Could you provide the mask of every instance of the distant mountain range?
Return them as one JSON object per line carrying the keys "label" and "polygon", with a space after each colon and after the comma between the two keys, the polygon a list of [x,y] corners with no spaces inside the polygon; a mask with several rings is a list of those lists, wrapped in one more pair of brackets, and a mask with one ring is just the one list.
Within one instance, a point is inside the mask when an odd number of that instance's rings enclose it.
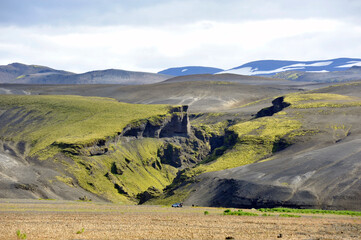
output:
{"label": "distant mountain range", "polygon": [[[16,63],[0,66],[0,83],[29,84],[112,84],[133,85],[150,84],[165,81],[177,82],[182,81],[229,81],[233,82],[242,81],[252,81],[256,80],[246,76],[264,77],[303,82],[339,82],[357,80],[361,80],[361,59],[357,58],[338,58],[336,59],[314,61],[293,61],[271,60],[263,60],[251,62],[242,65],[228,70],[210,67],[194,66],[171,68],[156,73],[138,72],[115,69],[99,70],[78,74],[66,71],[53,69],[45,66],[33,65],[28,65]],[[256,84],[260,84],[259,80]]]}
{"label": "distant mountain range", "polygon": [[163,81],[172,77],[167,75],[161,74],[129,71],[113,69],[94,71],[78,74],[60,70],[56,70],[48,67],[35,65],[27,65],[19,63],[13,63],[5,66],[0,66],[0,83],[32,84],[119,84],[130,85],[149,84]]}
{"label": "distant mountain range", "polygon": [[272,60],[263,60],[250,62],[237,67],[232,68],[228,70],[217,68],[190,66],[185,67],[171,68],[164,70],[158,73],[162,73],[175,76],[181,76],[195,74],[211,74],[230,73],[242,75],[247,75],[270,76],[274,75],[278,73],[289,71],[312,72],[328,72],[343,71],[348,69],[354,66],[361,66],[361,58],[338,58],[336,59],[323,60],[313,61],[294,61]]}

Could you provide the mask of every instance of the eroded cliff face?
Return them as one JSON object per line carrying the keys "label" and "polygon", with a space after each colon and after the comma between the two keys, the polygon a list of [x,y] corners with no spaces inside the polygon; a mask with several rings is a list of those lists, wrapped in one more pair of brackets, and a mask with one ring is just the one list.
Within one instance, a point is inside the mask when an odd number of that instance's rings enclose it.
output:
{"label": "eroded cliff face", "polygon": [[181,169],[192,167],[207,157],[211,150],[210,141],[211,138],[202,130],[191,127],[188,114],[188,106],[182,106],[171,109],[169,114],[165,116],[161,116],[157,118],[139,120],[130,124],[126,127],[124,129],[120,135],[120,137],[140,138],[155,138],[160,139],[165,143],[158,149],[157,158],[159,158],[162,164],[166,164],[176,168]]}
{"label": "eroded cliff face", "polygon": [[189,137],[191,129],[190,126],[188,112],[188,106],[182,106],[180,107],[176,107],[172,109],[169,114],[156,118],[139,120],[130,124],[122,130],[121,136],[136,137],[166,138],[179,136],[180,137]]}

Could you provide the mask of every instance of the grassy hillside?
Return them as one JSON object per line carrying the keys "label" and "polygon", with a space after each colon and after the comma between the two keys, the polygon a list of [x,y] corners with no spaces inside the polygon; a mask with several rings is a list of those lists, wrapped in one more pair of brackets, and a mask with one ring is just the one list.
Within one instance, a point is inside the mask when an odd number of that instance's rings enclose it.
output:
{"label": "grassy hillside", "polygon": [[151,186],[162,189],[171,182],[175,174],[175,170],[169,166],[163,166],[156,158],[158,148],[163,144],[161,140],[153,139],[140,139],[128,143],[115,139],[126,125],[139,119],[160,119],[169,114],[170,106],[166,105],[142,105],[121,103],[109,98],[70,96],[32,96],[0,95],[0,141],[7,143],[25,142],[28,149],[25,157],[30,161],[34,159],[47,160],[46,164],[59,172],[59,176],[48,181],[61,181],[71,186],[79,185],[84,189],[111,200],[126,202],[135,198],[136,194],[145,190]]}
{"label": "grassy hillside", "polygon": [[7,140],[16,141],[23,140],[32,144],[31,154],[37,153],[54,143],[61,144],[68,144],[84,146],[95,144],[98,141],[110,137],[116,136],[130,121],[142,118],[148,118],[155,115],[167,114],[169,109],[168,105],[141,105],[121,103],[109,98],[70,96],[30,96],[0,95],[0,109],[7,112],[1,116],[3,124],[7,124],[1,127],[0,132],[1,137]]}
{"label": "grassy hillside", "polygon": [[267,117],[239,123],[234,125],[229,128],[230,131],[234,132],[237,136],[236,144],[229,150],[215,160],[205,164],[202,164],[193,169],[188,175],[197,175],[205,172],[218,171],[243,165],[252,163],[256,161],[264,158],[279,150],[279,148],[285,147],[291,139],[285,140],[283,137],[297,134],[297,130],[301,127],[301,123],[298,121],[281,115],[276,117]]}
{"label": "grassy hillside", "polygon": [[153,187],[162,192],[163,189],[172,182],[176,175],[177,169],[171,166],[161,163],[157,158],[157,152],[159,148],[163,144],[162,140],[156,139],[145,138],[126,143],[120,142],[112,145],[113,151],[107,154],[91,156],[74,156],[68,154],[67,156],[72,158],[75,162],[70,162],[62,157],[56,157],[57,160],[62,162],[66,167],[67,171],[74,175],[79,185],[90,192],[104,197],[115,202],[128,203],[137,202],[136,198],[139,193],[146,191],[149,187]]}

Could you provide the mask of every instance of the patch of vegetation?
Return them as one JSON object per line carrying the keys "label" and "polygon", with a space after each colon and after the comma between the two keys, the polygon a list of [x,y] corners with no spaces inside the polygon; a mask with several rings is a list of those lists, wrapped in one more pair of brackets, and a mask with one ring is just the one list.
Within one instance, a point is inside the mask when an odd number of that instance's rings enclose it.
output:
{"label": "patch of vegetation", "polygon": [[357,107],[361,106],[361,102],[359,101],[355,101],[353,102],[334,103],[332,102],[313,102],[309,103],[299,104],[292,106],[292,108],[300,108],[304,109],[311,108],[332,108],[351,107]]}
{"label": "patch of vegetation", "polygon": [[327,214],[344,215],[357,216],[361,216],[361,212],[355,211],[351,211],[335,210],[331,210],[311,209],[302,209],[282,208],[261,208],[257,210],[261,212],[272,212],[293,213],[315,214]]}
{"label": "patch of vegetation", "polygon": [[290,108],[300,108],[304,109],[311,108],[329,108],[352,107],[356,107],[361,106],[361,100],[357,98],[338,94],[324,93],[295,93],[293,94],[289,94],[285,97],[285,101],[291,104]]}
{"label": "patch of vegetation", "polygon": [[275,216],[271,214],[267,214],[265,213],[261,215],[265,217],[271,216]]}
{"label": "patch of vegetation", "polygon": [[16,79],[20,79],[25,77],[25,75],[21,75],[16,78]]}
{"label": "patch of vegetation", "polygon": [[82,229],[76,232],[76,234],[80,234],[84,233],[84,228],[82,228]]}
{"label": "patch of vegetation", "polygon": [[209,212],[208,211],[204,211],[204,215],[209,215]]}
{"label": "patch of vegetation", "polygon": [[297,218],[302,217],[300,215],[286,214],[280,214],[279,217],[292,217]]}
{"label": "patch of vegetation", "polygon": [[27,237],[26,233],[21,233],[21,231],[19,230],[16,231],[17,239],[27,239]]}
{"label": "patch of vegetation", "polygon": [[296,73],[293,73],[287,76],[288,81],[289,80],[295,80],[299,78],[300,74]]}
{"label": "patch of vegetation", "polygon": [[194,124],[194,126],[196,126],[200,128],[206,132],[209,136],[213,135],[217,135],[218,136],[224,134],[224,130],[226,129],[228,125],[228,121],[221,121],[223,122],[218,122],[214,124]]}
{"label": "patch of vegetation", "polygon": [[285,97],[284,101],[293,104],[297,104],[298,102],[309,101],[328,100],[330,101],[335,100],[352,100],[352,98],[351,97],[338,94],[324,93],[292,93],[294,94],[289,94]]}
{"label": "patch of vegetation", "polygon": [[275,112],[274,116],[278,116],[287,115],[287,112],[283,111],[281,111],[276,113]]}
{"label": "patch of vegetation", "polygon": [[336,124],[332,125],[329,125],[328,128],[332,129],[332,135],[334,142],[337,142],[341,140],[350,135],[350,131],[352,127],[353,126],[347,126],[343,124]]}
{"label": "patch of vegetation", "polygon": [[224,215],[230,215],[245,216],[258,216],[258,214],[249,212],[243,212],[242,210],[232,211],[228,209],[224,211],[223,214]]}
{"label": "patch of vegetation", "polygon": [[63,176],[56,176],[55,178],[59,181],[64,183],[71,187],[74,187],[73,179],[71,177]]}

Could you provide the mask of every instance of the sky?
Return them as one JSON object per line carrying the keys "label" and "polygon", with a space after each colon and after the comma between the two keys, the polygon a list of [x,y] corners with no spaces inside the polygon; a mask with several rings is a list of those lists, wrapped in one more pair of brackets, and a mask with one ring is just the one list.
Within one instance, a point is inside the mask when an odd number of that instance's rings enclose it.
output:
{"label": "sky", "polygon": [[78,73],[94,70],[107,69],[111,68],[138,71],[157,72],[171,67],[192,66],[205,66],[229,69],[251,61],[267,59],[292,60],[318,60],[342,57],[361,58],[361,0],[355,0],[206,0],[30,0],[0,0],[0,66],[15,62],[42,65]]}

